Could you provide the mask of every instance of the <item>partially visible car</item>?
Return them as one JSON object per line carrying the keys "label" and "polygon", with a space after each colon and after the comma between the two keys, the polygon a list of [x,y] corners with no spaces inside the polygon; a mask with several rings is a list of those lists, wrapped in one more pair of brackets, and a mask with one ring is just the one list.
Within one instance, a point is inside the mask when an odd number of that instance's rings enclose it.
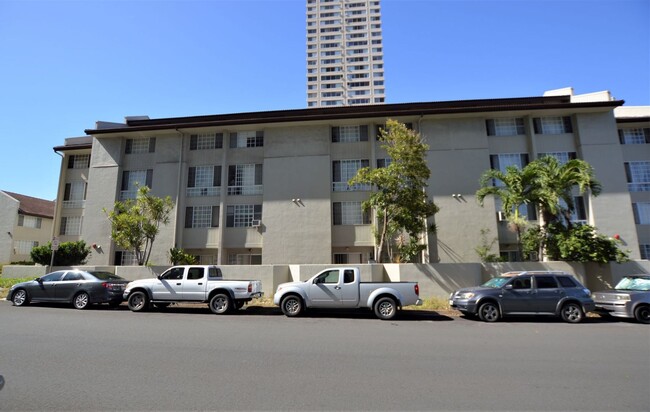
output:
{"label": "partially visible car", "polygon": [[525,271],[521,272],[509,272],[491,279],[481,286],[461,289],[454,292],[450,295],[449,302],[451,308],[459,311],[471,317],[478,315],[481,320],[488,322],[494,322],[505,316],[514,315],[549,315],[560,316],[565,322],[576,323],[582,321],[586,313],[594,310],[594,303],[591,297],[591,292],[570,274],[564,272],[546,271]]}
{"label": "partially visible car", "polygon": [[607,316],[626,318],[633,318],[642,323],[646,324],[650,324],[650,275],[643,274],[641,275],[632,275],[623,277],[617,284],[613,290],[596,291],[593,295],[596,313]]}
{"label": "partially visible car", "polygon": [[94,303],[107,303],[111,306],[118,306],[123,300],[123,292],[129,281],[109,272],[101,271],[61,270],[47,274],[32,281],[19,283],[11,287],[6,299],[13,302],[14,306],[23,306],[33,302],[58,302],[69,303],[78,309],[84,309]]}

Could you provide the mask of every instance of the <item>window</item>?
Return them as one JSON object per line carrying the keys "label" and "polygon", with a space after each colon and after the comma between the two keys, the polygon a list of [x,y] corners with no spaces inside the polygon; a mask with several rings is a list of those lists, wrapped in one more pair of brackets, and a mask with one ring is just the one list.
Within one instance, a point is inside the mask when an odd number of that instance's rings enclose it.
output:
{"label": "window", "polygon": [[153,169],[146,170],[124,171],[122,177],[120,200],[131,199],[135,199],[136,197],[138,188],[144,185],[151,188],[152,186]]}
{"label": "window", "polygon": [[368,141],[368,127],[365,125],[361,126],[340,126],[332,127],[331,132],[331,138],[333,143],[340,142],[353,142]]}
{"label": "window", "polygon": [[60,235],[81,235],[82,216],[71,216],[69,217],[61,217]]}
{"label": "window", "polygon": [[353,283],[355,278],[353,270],[346,269],[345,271],[344,269],[344,283],[348,284],[349,283]]}
{"label": "window", "polygon": [[228,179],[228,195],[257,195],[262,194],[262,184],[263,168],[262,164],[244,164],[242,165],[233,165],[229,166]]}
{"label": "window", "polygon": [[78,181],[74,182],[68,183],[65,186],[64,197],[62,205],[63,208],[82,208],[84,205],[84,201],[86,197],[86,190],[87,186],[86,182],[82,181]]}
{"label": "window", "polygon": [[38,217],[23,215],[24,214],[19,214],[18,219],[18,226],[21,226],[27,228],[31,228],[40,229],[42,224],[42,218]]}
{"label": "window", "polygon": [[[587,217],[585,204],[585,200],[583,196],[577,196],[573,198],[574,204],[574,210],[571,211],[571,215],[570,220],[574,223],[587,223]],[[569,208],[564,200],[560,199],[559,204],[564,209]]]}
{"label": "window", "polygon": [[524,121],[523,118],[501,118],[497,119],[486,119],[486,127],[488,136],[507,136],[524,135],[525,133]]}
{"label": "window", "polygon": [[370,213],[362,210],[361,202],[333,202],[333,225],[355,225],[370,224]]}
{"label": "window", "polygon": [[132,154],[151,153],[155,152],[155,146],[156,140],[155,136],[150,138],[126,139],[125,154]]}
{"label": "window", "polygon": [[339,271],[340,270],[336,269],[334,270],[330,270],[326,272],[323,273],[316,278],[314,283],[317,284],[338,284],[339,280]]}
{"label": "window", "polygon": [[185,222],[185,228],[196,228],[219,227],[219,206],[195,206],[193,207],[186,207]]}
{"label": "window", "polygon": [[114,264],[121,266],[134,266],[138,265],[138,261],[137,257],[133,251],[116,251],[115,253]]}
{"label": "window", "polygon": [[554,277],[552,276],[535,276],[536,288],[541,289],[549,289],[558,288],[557,283]]}
{"label": "window", "polygon": [[650,128],[630,128],[626,129],[619,129],[618,132],[619,136],[619,140],[621,144],[650,144]]}
{"label": "window", "polygon": [[534,118],[533,120],[534,130],[535,134],[558,134],[571,133],[573,132],[572,127],[571,116],[560,117],[562,116],[547,116],[549,117]]}
{"label": "window", "polygon": [[223,147],[223,133],[218,133],[214,134],[198,134],[190,136],[190,150],[198,150],[217,149]]}
{"label": "window", "polygon": [[178,267],[174,268],[169,269],[161,275],[161,279],[168,280],[179,280],[183,279],[184,272],[184,268]]}
{"label": "window", "polygon": [[[376,125],[376,139],[378,142],[381,138],[383,133],[388,133],[389,131],[386,126],[385,124],[380,124]],[[410,122],[405,122],[407,123],[403,123],[406,128],[410,130],[413,130],[413,124]]]}
{"label": "window", "polygon": [[89,153],[84,155],[70,155],[68,162],[68,168],[71,169],[77,169],[88,168],[90,163],[90,157]]}
{"label": "window", "polygon": [[16,254],[25,255],[29,255],[34,247],[38,247],[40,242],[36,241],[22,240],[16,240],[18,241],[14,241],[14,253]]}
{"label": "window", "polygon": [[[528,220],[531,221],[537,220],[536,209],[534,204],[523,204],[519,205],[518,210],[519,216]],[[503,206],[502,201],[499,197],[495,197],[495,207],[497,211],[503,211]]]}
{"label": "window", "polygon": [[[513,154],[506,154],[490,155],[490,160],[491,168],[506,173],[506,169],[510,166],[514,166],[521,169],[528,164],[528,154],[524,153],[515,153]],[[498,186],[504,185],[502,181],[493,181],[493,185]]]}
{"label": "window", "polygon": [[559,276],[558,275],[557,280],[562,287],[566,288],[577,287],[576,283],[571,277],[567,276]]}
{"label": "window", "polygon": [[369,167],[369,159],[363,159],[361,160],[349,160],[333,161],[333,191],[366,191],[371,190],[371,185],[367,184],[357,184],[350,186],[347,182],[356,175],[358,170],[364,167]]}
{"label": "window", "polygon": [[243,254],[232,253],[228,255],[228,265],[262,265],[262,255],[258,254],[249,253]]}
{"label": "window", "polygon": [[188,274],[187,279],[190,280],[194,280],[203,279],[204,277],[204,269],[199,267],[192,267],[188,269]]}
{"label": "window", "polygon": [[230,148],[242,148],[263,147],[264,139],[264,135],[263,131],[249,131],[247,132],[234,132],[230,134]]}
{"label": "window", "polygon": [[208,271],[208,274],[209,278],[220,278],[222,277],[222,273],[220,268],[210,267]]}
{"label": "window", "polygon": [[538,158],[541,158],[545,156],[550,156],[556,158],[561,165],[563,165],[569,161],[570,160],[574,160],[578,157],[577,156],[576,152],[543,152],[538,154]]}
{"label": "window", "polygon": [[640,244],[640,253],[641,259],[648,260],[650,260],[650,244]]}
{"label": "window", "polygon": [[70,271],[72,272],[67,272],[65,276],[63,277],[62,281],[74,281],[85,280],[83,276],[80,272],[74,272]]}
{"label": "window", "polygon": [[377,168],[383,168],[389,166],[392,161],[392,159],[388,158],[384,158],[380,159],[377,159]]}
{"label": "window", "polygon": [[650,162],[648,161],[625,162],[625,168],[628,185],[628,190],[631,192],[650,191]]}
{"label": "window", "polygon": [[221,185],[221,166],[199,166],[195,167],[190,167],[188,171],[188,179],[186,193],[187,197],[208,196],[215,196],[219,195],[219,188]]}
{"label": "window", "polygon": [[253,221],[260,221],[262,217],[262,205],[227,205],[226,226],[233,228],[242,227],[253,227]]}
{"label": "window", "polygon": [[65,272],[66,271],[57,271],[42,277],[41,276],[41,280],[44,282],[53,282],[60,281]]}
{"label": "window", "polygon": [[633,208],[634,216],[636,224],[641,224],[646,225],[650,224],[650,202],[640,202],[632,204]]}
{"label": "window", "polygon": [[512,281],[513,289],[530,289],[531,287],[531,278],[530,276],[526,276],[524,277],[519,277],[515,279]]}

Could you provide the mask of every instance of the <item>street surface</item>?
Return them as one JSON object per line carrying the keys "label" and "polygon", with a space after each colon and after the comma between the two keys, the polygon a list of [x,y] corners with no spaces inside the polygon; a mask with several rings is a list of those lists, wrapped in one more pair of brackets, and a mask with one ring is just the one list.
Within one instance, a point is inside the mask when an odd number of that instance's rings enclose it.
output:
{"label": "street surface", "polygon": [[6,382],[0,393],[0,410],[381,410],[646,411],[650,409],[650,327],[636,323],[588,318],[585,323],[574,325],[551,319],[520,318],[491,324],[428,312],[405,311],[401,320],[379,321],[368,312],[322,312],[295,319],[284,318],[276,308],[253,308],[230,315],[214,316],[205,305],[186,308],[170,308],[164,312],[130,313],[124,304],[120,308],[94,307],[83,312],[64,306],[36,304],[19,308],[0,300],[0,373]]}

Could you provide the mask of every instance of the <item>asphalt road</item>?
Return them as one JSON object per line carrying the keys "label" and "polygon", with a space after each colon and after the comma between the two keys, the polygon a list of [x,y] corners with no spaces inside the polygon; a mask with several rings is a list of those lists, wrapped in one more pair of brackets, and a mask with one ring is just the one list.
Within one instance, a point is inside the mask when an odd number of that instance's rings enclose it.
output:
{"label": "asphalt road", "polygon": [[0,391],[0,410],[514,410],[647,411],[650,407],[650,326],[591,318],[577,326],[554,320],[515,319],[492,324],[428,312],[404,312],[401,320],[379,321],[367,313],[322,313],[288,320],[275,309],[249,309],[233,315],[215,316],[205,307],[171,308],[163,312],[131,313],[123,306],[114,310],[99,308],[81,311],[61,306],[39,305],[18,308],[0,300],[0,375],[4,375],[5,385]]}

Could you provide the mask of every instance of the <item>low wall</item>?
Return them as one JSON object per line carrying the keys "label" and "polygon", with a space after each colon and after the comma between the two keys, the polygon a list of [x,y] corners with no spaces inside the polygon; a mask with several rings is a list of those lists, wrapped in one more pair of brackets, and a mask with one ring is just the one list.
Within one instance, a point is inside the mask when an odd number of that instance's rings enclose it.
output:
{"label": "low wall", "polygon": [[[625,275],[645,273],[650,273],[650,260],[628,262],[621,264],[586,264],[567,262],[515,262],[486,264],[476,263],[450,264],[369,264],[353,265],[360,268],[361,280],[366,282],[373,281],[415,281],[419,283],[421,298],[435,297],[445,298],[456,289],[478,285],[493,277],[509,271],[536,270],[551,270],[564,271],[572,274],[588,288],[593,291],[611,288]],[[272,297],[279,284],[292,281],[304,281],[326,268],[351,265],[261,265],[249,266],[227,265],[221,267],[225,279],[261,279],[265,296]],[[165,270],[170,266],[80,266],[79,269],[108,271],[129,280],[133,280],[154,277]],[[35,266],[7,265],[3,267],[2,278],[36,278],[55,270],[68,269],[67,267],[59,267]]]}

